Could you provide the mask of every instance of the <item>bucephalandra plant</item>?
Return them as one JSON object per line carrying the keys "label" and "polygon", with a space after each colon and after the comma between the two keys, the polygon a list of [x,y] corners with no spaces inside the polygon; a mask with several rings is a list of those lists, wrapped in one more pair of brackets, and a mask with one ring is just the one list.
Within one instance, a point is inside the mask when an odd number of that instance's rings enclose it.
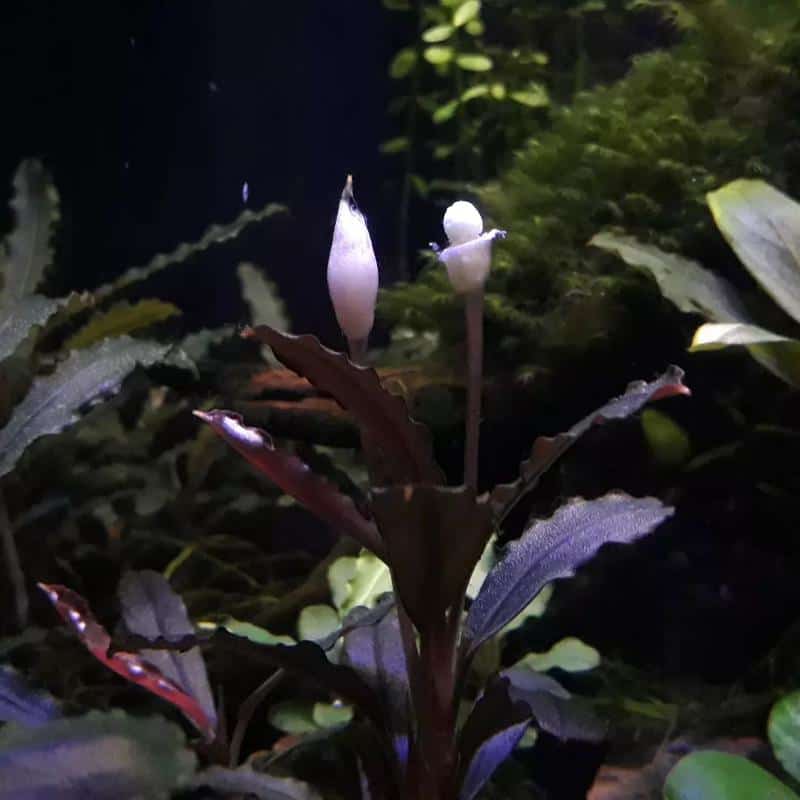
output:
{"label": "bucephalandra plant", "polygon": [[[637,498],[615,491],[594,500],[571,499],[547,519],[530,520],[517,535],[486,576],[468,608],[465,597],[470,578],[493,534],[505,526],[510,511],[541,477],[595,423],[628,417],[652,400],[689,393],[676,366],[651,382],[640,381],[560,435],[537,438],[517,480],[477,495],[477,460],[469,462],[464,486],[445,486],[424,427],[410,419],[404,401],[383,388],[375,371],[321,345],[312,335],[289,335],[266,325],[244,330],[243,336],[270,347],[279,361],[331,396],[358,421],[373,484],[367,504],[357,505],[295,455],[276,448],[267,432],[246,425],[241,416],[221,409],[194,412],[257,469],[342,535],[350,536],[389,565],[393,589],[372,608],[353,608],[338,631],[319,642],[257,643],[240,630],[220,626],[209,638],[213,645],[270,667],[301,672],[357,711],[349,725],[364,774],[365,798],[392,800],[472,800],[532,724],[561,738],[598,735],[580,725],[570,694],[551,677],[517,666],[502,670],[476,691],[472,662],[479,648],[522,612],[549,582],[570,576],[605,543],[631,543],[653,530],[674,512],[654,497]],[[177,672],[174,680],[163,680],[148,653],[194,648],[197,635],[126,637],[110,655],[107,639],[80,597],[61,586],[42,587],[65,619],[103,664],[176,704],[206,738],[214,737],[213,708]],[[352,191],[348,181],[338,216],[328,273],[334,309],[355,357],[360,356],[371,325],[376,268],[363,217],[351,206]],[[469,300],[480,297],[489,269],[491,243],[501,232],[482,233],[482,221],[474,206],[458,203],[449,209],[444,220],[450,246],[439,254],[458,290]],[[474,406],[468,420],[476,455],[479,406]],[[479,357],[470,366],[471,379],[477,374],[473,404],[480,391]],[[467,325],[481,324],[480,312],[471,316],[468,304]]]}

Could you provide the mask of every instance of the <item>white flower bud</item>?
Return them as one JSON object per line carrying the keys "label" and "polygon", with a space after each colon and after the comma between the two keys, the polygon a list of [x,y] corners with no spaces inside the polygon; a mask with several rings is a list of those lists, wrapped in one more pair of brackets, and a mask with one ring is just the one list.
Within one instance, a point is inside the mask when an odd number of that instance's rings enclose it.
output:
{"label": "white flower bud", "polygon": [[491,245],[495,238],[505,238],[505,231],[494,229],[484,234],[482,217],[474,205],[466,201],[457,201],[445,211],[443,225],[451,246],[439,253],[439,260],[445,264],[450,282],[457,293],[466,293],[482,288],[488,276],[491,264]]}
{"label": "white flower bud", "polygon": [[373,325],[378,286],[378,267],[365,219],[355,203],[352,187],[352,177],[348,176],[340,201],[327,268],[327,278],[329,291],[339,326],[348,340],[352,342],[367,339]]}
{"label": "white flower bud", "polygon": [[483,233],[483,220],[476,207],[468,201],[455,201],[445,212],[443,222],[445,232],[451,245],[458,245],[475,239]]}

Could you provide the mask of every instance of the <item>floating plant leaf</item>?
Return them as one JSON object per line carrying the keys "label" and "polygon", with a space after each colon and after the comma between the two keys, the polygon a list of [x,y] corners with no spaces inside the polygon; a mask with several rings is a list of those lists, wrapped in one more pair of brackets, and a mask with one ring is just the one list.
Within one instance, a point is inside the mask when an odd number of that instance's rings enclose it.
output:
{"label": "floating plant leaf", "polygon": [[244,335],[270,346],[278,359],[288,368],[305,377],[321,391],[330,395],[344,408],[356,417],[365,430],[371,442],[381,450],[386,470],[394,483],[443,483],[443,475],[434,460],[427,430],[421,425],[411,420],[403,399],[388,392],[381,385],[377,374],[373,369],[355,365],[343,355],[322,346],[317,339],[310,335],[296,336],[281,333],[267,326],[245,330]]}
{"label": "floating plant leaf", "polygon": [[623,419],[637,412],[647,403],[677,395],[690,395],[690,390],[682,383],[683,371],[676,366],[670,366],[663,375],[652,382],[636,381],[629,384],[624,394],[610,401],[580,421],[568,431],[553,437],[540,436],[535,440],[530,458],[521,464],[519,479],[513,483],[497,485],[491,495],[491,500],[498,522],[502,521],[521,498],[536,485],[543,474],[582,436],[593,426],[610,420]]}
{"label": "floating plant leaf", "polygon": [[374,490],[373,511],[386,546],[388,561],[392,566],[395,588],[405,608],[418,630],[424,630],[431,621],[440,619],[453,604],[459,601],[467,585],[472,569],[480,557],[492,531],[491,510],[487,502],[476,499],[474,490],[468,487],[451,488],[436,486],[407,486]]}
{"label": "floating plant leaf", "polygon": [[503,557],[488,575],[469,611],[465,625],[465,632],[471,653],[487,639],[496,633],[528,604],[545,585],[556,579],[572,576],[576,568],[591,557],[605,542],[630,543],[647,534],[673,513],[673,509],[665,506],[655,498],[634,498],[621,493],[611,493],[596,500],[573,499],[562,507],[549,519],[537,521],[523,533],[522,537],[508,546]]}
{"label": "floating plant leaf", "polygon": [[168,798],[174,790],[186,785],[195,769],[195,755],[186,748],[183,734],[178,727],[161,718],[134,718],[116,710],[103,713],[94,711],[82,717],[63,718],[35,728],[7,725],[0,732],[0,800],[131,800]]}
{"label": "floating plant leaf", "polygon": [[255,771],[248,764],[235,769],[230,769],[217,766],[211,767],[197,774],[192,781],[194,788],[206,787],[226,795],[254,797],[260,800],[321,800],[321,796],[307,784],[291,778],[279,777]]}
{"label": "floating plant leaf", "polygon": [[538,672],[544,672],[551,669],[557,668],[567,672],[582,672],[596,668],[600,663],[600,655],[597,650],[574,637],[567,637],[554,644],[548,651],[541,653],[531,652],[514,666],[526,667]]}
{"label": "floating plant leaf", "polygon": [[751,274],[780,307],[800,323],[800,204],[761,180],[736,180],[707,195],[708,203],[718,227],[741,261]]}
{"label": "floating plant leaf", "polygon": [[288,701],[272,705],[268,714],[269,723],[277,729],[285,733],[298,736],[314,733],[341,727],[349,723],[353,715],[352,708],[344,704],[316,703],[297,701]]}
{"label": "floating plant leaf", "polygon": [[786,771],[796,780],[800,780],[800,691],[796,691],[784,697],[774,705],[770,713],[768,724],[768,737],[776,757]]}
{"label": "floating plant leaf", "polygon": [[93,616],[85,600],[78,594],[63,586],[49,584],[39,584],[63,620],[70,625],[92,655],[107,667],[131,682],[151,692],[177,707],[208,740],[213,740],[215,733],[214,720],[207,715],[198,701],[187,693],[177,684],[168,678],[156,667],[135,653],[119,651],[109,653],[111,637]]}
{"label": "floating plant leaf", "polygon": [[50,696],[45,693],[32,690],[17,671],[8,666],[0,666],[0,721],[9,722],[15,722],[27,727],[33,727],[42,725],[62,715],[58,703]]}
{"label": "floating plant leaf", "polygon": [[393,589],[389,569],[386,563],[370,552],[366,551],[357,556],[345,556],[335,561],[328,569],[328,579],[334,603],[342,617],[357,606],[372,607],[380,596]]}
{"label": "floating plant leaf", "polygon": [[9,307],[31,294],[35,291],[52,259],[51,239],[53,224],[59,219],[58,195],[45,168],[39,160],[29,159],[20,163],[13,180],[14,194],[11,205],[15,215],[15,226],[0,250],[0,272],[2,276],[2,290],[0,294],[0,307]]}
{"label": "floating plant leaf", "polygon": [[[194,627],[189,619],[182,599],[172,589],[168,581],[159,573],[147,570],[123,574],[118,591],[122,615],[127,629],[130,633],[154,640],[160,639],[177,640],[195,633]],[[196,700],[203,711],[210,727],[216,728],[217,716],[204,661],[199,648],[195,647],[183,652],[171,652],[160,650],[141,650],[140,655],[185,692]]]}
{"label": "floating plant leaf", "polygon": [[315,604],[304,607],[299,616],[297,626],[299,640],[314,641],[318,642],[325,639],[340,628],[340,620],[339,616],[334,608],[325,604]]}
{"label": "floating plant leaf", "polygon": [[156,255],[147,265],[129,269],[114,281],[95,290],[94,294],[97,299],[103,299],[131,285],[141,281],[169,266],[183,262],[214,245],[235,239],[246,228],[250,225],[286,211],[285,206],[272,203],[257,211],[246,209],[233,221],[224,225],[211,225],[198,240],[192,243],[183,243],[170,253]]}
{"label": "floating plant leaf", "polygon": [[220,627],[232,635],[246,639],[256,644],[267,645],[283,644],[288,645],[294,644],[295,640],[287,635],[273,634],[269,630],[246,621],[241,621],[231,617],[227,617],[218,623],[203,623],[199,626],[204,630],[215,630]]}
{"label": "floating plant leaf", "polygon": [[175,305],[155,299],[146,299],[133,304],[121,302],[97,314],[69,338],[65,344],[65,349],[82,349],[108,338],[115,337],[141,330],[181,313]]}
{"label": "floating plant leaf", "polygon": [[44,297],[40,295],[29,295],[15,302],[0,312],[0,361],[12,355],[16,349],[26,338],[34,326],[43,325],[56,313],[63,301]]}
{"label": "floating plant leaf", "polygon": [[52,375],[37,378],[27,396],[15,409],[8,423],[0,432],[0,477],[12,469],[27,447],[34,441],[43,436],[57,433],[78,420],[80,408],[100,397],[116,392],[124,379],[137,365],[148,366],[162,359],[168,351],[168,346],[152,342],[134,340],[127,337],[121,337],[72,354],[67,360],[60,364]]}
{"label": "floating plant leaf", "polygon": [[709,750],[693,752],[680,760],[668,775],[664,788],[664,800],[756,800],[798,800],[798,796],[775,777],[758,765],[741,756]]}
{"label": "floating plant leaf", "polygon": [[340,533],[351,536],[363,546],[380,554],[383,549],[376,527],[360,513],[350,498],[339,492],[336,487],[313,473],[306,463],[295,456],[275,449],[267,432],[244,425],[241,416],[227,411],[213,410],[208,412],[194,411],[195,415],[209,424],[218,435],[226,441],[252,464],[271,479],[283,490]]}
{"label": "floating plant leaf", "polygon": [[530,711],[524,703],[514,701],[509,693],[509,685],[507,679],[500,678],[493,681],[478,699],[462,729],[459,739],[460,761],[462,765],[461,786],[459,800],[472,800],[489,779],[497,767],[511,754],[523,735],[530,721]]}

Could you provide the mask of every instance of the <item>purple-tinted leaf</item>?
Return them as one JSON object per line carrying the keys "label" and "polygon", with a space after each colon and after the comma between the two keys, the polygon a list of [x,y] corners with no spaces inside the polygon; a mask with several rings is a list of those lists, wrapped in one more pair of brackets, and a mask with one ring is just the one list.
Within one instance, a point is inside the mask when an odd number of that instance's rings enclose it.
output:
{"label": "purple-tinted leaf", "polygon": [[374,608],[369,608],[362,606],[356,606],[348,612],[339,629],[323,639],[317,642],[322,649],[328,651],[344,636],[359,627],[378,625],[395,607],[394,593],[388,592],[379,597]]}
{"label": "purple-tinted leaf", "polygon": [[70,625],[91,654],[107,667],[132,683],[136,684],[176,706],[209,741],[215,737],[215,725],[194,697],[187,695],[180,686],[168,678],[156,667],[135,653],[119,651],[109,654],[111,637],[93,616],[87,603],[81,596],[64,586],[40,583],[39,585],[64,621]]}
{"label": "purple-tinted leaf", "polygon": [[568,431],[553,437],[540,436],[535,440],[530,458],[521,464],[519,479],[513,483],[497,485],[491,494],[491,501],[498,523],[502,521],[522,497],[536,485],[541,477],[570,447],[594,425],[612,420],[625,418],[635,413],[649,402],[677,395],[690,395],[690,390],[682,382],[684,372],[678,367],[673,365],[668,368],[662,376],[652,382],[636,381],[628,385],[624,394],[610,401],[580,421]]}
{"label": "purple-tinted leaf", "polygon": [[508,546],[503,557],[488,574],[468,613],[465,628],[470,653],[519,614],[548,582],[573,575],[575,568],[592,557],[604,543],[630,543],[650,532],[673,513],[674,509],[665,506],[655,498],[634,498],[621,493],[611,493],[596,500],[575,499],[562,506],[550,519],[538,521],[525,531],[521,538]]}
{"label": "purple-tinted leaf", "polygon": [[283,333],[264,325],[252,329],[246,329],[243,335],[270,346],[278,359],[288,368],[305,377],[321,391],[331,395],[340,405],[355,416],[364,430],[371,449],[379,449],[383,469],[390,483],[443,483],[443,475],[434,460],[427,429],[409,418],[408,411],[403,399],[390,393],[381,386],[378,376],[373,369],[355,365],[344,355],[323,347],[315,337],[308,335],[296,336]]}
{"label": "purple-tinted leaf", "polygon": [[600,741],[605,737],[605,726],[579,698],[575,698],[553,678],[526,667],[512,667],[503,671],[501,676],[509,679],[509,695],[515,701],[525,702],[540,729],[563,740]]}
{"label": "purple-tinted leaf", "polygon": [[195,415],[210,425],[215,432],[282,489],[336,530],[353,538],[365,547],[379,555],[384,549],[374,523],[364,518],[350,498],[339,492],[337,488],[312,472],[309,466],[296,456],[277,450],[268,434],[260,429],[245,426],[240,415],[228,411],[214,410],[209,412],[195,411]]}
{"label": "purple-tinted leaf", "polygon": [[227,796],[232,794],[258,798],[262,800],[320,800],[320,796],[310,785],[291,778],[279,777],[255,771],[248,765],[233,769],[215,766],[201,772],[194,777],[192,784],[196,787],[207,787]]}
{"label": "purple-tinted leaf", "polygon": [[459,739],[460,773],[460,787],[459,800],[472,800],[489,779],[497,767],[510,756],[530,722],[530,711],[524,703],[515,702],[509,693],[508,679],[499,678],[494,680],[476,702],[461,732]]}
{"label": "purple-tinted leaf", "polygon": [[[118,590],[123,618],[128,631],[151,640],[159,639],[176,640],[195,633],[194,627],[189,619],[182,599],[172,589],[168,581],[157,572],[147,570],[138,572],[128,572],[123,576]],[[199,648],[195,647],[183,652],[144,649],[139,654],[197,701],[211,725],[216,728],[217,716],[203,657]]]}
{"label": "purple-tinted leaf", "polygon": [[103,713],[92,712],[83,717],[59,719],[35,728],[7,725],[0,732],[0,800],[134,800],[138,798],[166,798],[175,790],[186,784],[195,767],[195,756],[185,746],[183,734],[178,727],[160,718],[134,718],[117,711]]}
{"label": "purple-tinted leaf", "polygon": [[58,703],[50,696],[44,693],[33,691],[15,669],[3,665],[0,669],[0,721],[15,722],[28,727],[33,727],[41,725],[61,716],[61,712]]}
{"label": "purple-tinted leaf", "polygon": [[355,627],[343,635],[342,662],[351,667],[380,698],[386,718],[390,721],[393,738],[402,737],[408,731],[409,683],[397,610],[394,608],[377,623]]}
{"label": "purple-tinted leaf", "polygon": [[428,486],[406,486],[375,490],[373,494],[373,510],[385,543],[397,593],[415,626],[420,630],[439,620],[450,607],[461,599],[472,571],[483,551],[492,530],[491,510],[487,502],[478,501],[473,490],[467,487],[452,488]]}

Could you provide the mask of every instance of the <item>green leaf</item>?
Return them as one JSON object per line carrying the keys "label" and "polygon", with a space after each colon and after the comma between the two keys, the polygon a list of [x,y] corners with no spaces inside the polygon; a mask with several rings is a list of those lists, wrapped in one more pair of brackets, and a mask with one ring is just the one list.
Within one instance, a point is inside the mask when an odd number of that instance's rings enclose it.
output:
{"label": "green leaf", "polygon": [[49,376],[37,378],[28,394],[16,408],[7,424],[0,432],[0,476],[7,474],[15,465],[27,447],[34,441],[43,436],[57,433],[78,421],[80,409],[96,399],[117,391],[125,377],[138,365],[149,366],[163,359],[169,349],[167,345],[121,337],[106,341],[85,350],[76,351]]}
{"label": "green leaf", "polygon": [[350,722],[353,716],[353,711],[352,707],[340,702],[336,703],[324,703],[318,702],[314,704],[312,712],[312,718],[319,728],[326,729],[339,727]]}
{"label": "green leaf", "polygon": [[245,621],[241,621],[232,617],[228,617],[219,622],[205,621],[198,622],[196,626],[200,631],[212,631],[218,629],[223,629],[233,635],[257,644],[268,645],[291,645],[296,642],[291,636],[274,634],[266,629]]}
{"label": "green leaf", "polygon": [[706,196],[717,225],[746,268],[778,305],[800,323],[800,204],[761,180],[737,180]]}
{"label": "green leaf", "polygon": [[492,69],[493,63],[489,57],[479,54],[459,54],[456,58],[456,64],[463,70],[478,72],[484,72]]}
{"label": "green leaf", "polygon": [[177,726],[161,718],[135,718],[118,711],[92,712],[82,717],[63,718],[35,728],[24,728],[14,724],[6,725],[0,732],[0,800],[23,800],[48,797],[57,800],[80,800],[90,797],[130,800],[137,798],[167,798],[175,790],[185,785],[193,774],[196,760],[194,754],[186,748],[184,734]]}
{"label": "green leaf", "polygon": [[339,616],[334,608],[325,604],[315,604],[303,608],[298,619],[297,627],[298,639],[319,642],[338,630],[341,624]]}
{"label": "green leaf", "polygon": [[479,15],[481,8],[481,2],[478,0],[464,0],[456,9],[453,15],[453,25],[457,27],[461,27],[473,20]]}
{"label": "green leaf", "polygon": [[772,707],[768,723],[768,737],[776,757],[786,771],[796,780],[800,780],[800,691],[796,691],[783,698]]}
{"label": "green leaf", "polygon": [[410,145],[410,141],[408,137],[397,137],[383,142],[380,146],[380,151],[384,154],[388,155],[395,154],[407,151]]}
{"label": "green leaf", "polygon": [[548,106],[550,102],[548,93],[544,86],[536,85],[531,85],[528,89],[521,91],[514,91],[509,94],[510,99],[520,104],[533,108],[540,108]]}
{"label": "green leaf", "polygon": [[387,565],[373,554],[364,550],[358,557],[343,557],[333,562],[328,571],[328,581],[331,588],[332,596],[341,618],[357,606],[372,608],[380,596],[392,590],[391,576]]}
{"label": "green leaf", "polygon": [[83,349],[106,339],[134,332],[143,329],[181,313],[179,309],[172,304],[155,299],[141,300],[133,305],[124,301],[94,316],[91,320],[68,339],[65,345],[66,349]]}
{"label": "green leaf", "polygon": [[485,30],[485,26],[481,21],[477,19],[473,19],[465,25],[464,30],[470,35],[475,36],[479,36],[483,34]]}
{"label": "green leaf", "polygon": [[425,60],[434,65],[447,64],[453,59],[454,53],[453,48],[448,46],[432,46],[425,49],[424,54],[423,53]]}
{"label": "green leaf", "polygon": [[664,800],[757,800],[798,800],[798,796],[767,771],[743,757],[709,750],[693,752],[680,760],[667,777],[664,789]]}
{"label": "green leaf", "polygon": [[14,196],[10,204],[15,216],[15,227],[0,248],[0,274],[2,278],[2,290],[0,294],[0,307],[8,307],[35,291],[52,259],[52,251],[50,243],[54,225],[59,218],[59,199],[50,177],[39,160],[31,159],[21,162],[13,178]]}
{"label": "green leaf", "polygon": [[491,96],[496,100],[502,100],[506,97],[507,91],[506,86],[502,83],[496,82],[491,85],[490,90]]}
{"label": "green leaf", "polygon": [[547,584],[541,590],[527,606],[515,617],[500,630],[499,635],[504,636],[513,631],[518,629],[523,626],[528,619],[537,619],[542,617],[545,613],[554,592],[554,588],[553,584]]}
{"label": "green leaf", "polygon": [[33,327],[43,325],[56,313],[63,301],[44,297],[40,295],[28,295],[7,308],[0,315],[0,361],[12,355],[20,344],[25,340]]}
{"label": "green leaf", "polygon": [[596,649],[573,637],[567,637],[554,644],[549,650],[543,653],[530,653],[513,666],[523,666],[538,672],[545,672],[551,669],[558,668],[568,672],[582,672],[596,668],[600,663],[600,654]]}
{"label": "green leaf", "polygon": [[448,24],[440,24],[427,29],[422,34],[422,40],[427,43],[433,44],[443,42],[450,38],[454,31],[455,30],[453,26]]}
{"label": "green leaf", "polygon": [[340,727],[347,724],[352,718],[353,714],[352,707],[341,703],[313,703],[298,701],[287,701],[271,707],[268,717],[270,724],[274,727],[288,734],[297,735],[303,735]]}
{"label": "green leaf", "polygon": [[417,60],[417,52],[412,48],[406,48],[401,50],[396,54],[391,63],[389,69],[389,74],[392,79],[401,79],[407,76],[412,71],[416,64]]}
{"label": "green leaf", "polygon": [[679,466],[687,461],[691,454],[691,444],[685,430],[665,414],[654,409],[646,409],[641,416],[642,429],[646,440],[654,459],[659,463],[665,466],[672,467]]}
{"label": "green leaf", "polygon": [[489,92],[489,86],[486,84],[478,84],[469,88],[462,93],[461,98],[461,102],[467,102],[473,99],[486,96]]}
{"label": "green leaf", "polygon": [[441,124],[451,119],[454,115],[460,104],[458,100],[454,100],[436,109],[432,115],[432,121],[436,124]]}

